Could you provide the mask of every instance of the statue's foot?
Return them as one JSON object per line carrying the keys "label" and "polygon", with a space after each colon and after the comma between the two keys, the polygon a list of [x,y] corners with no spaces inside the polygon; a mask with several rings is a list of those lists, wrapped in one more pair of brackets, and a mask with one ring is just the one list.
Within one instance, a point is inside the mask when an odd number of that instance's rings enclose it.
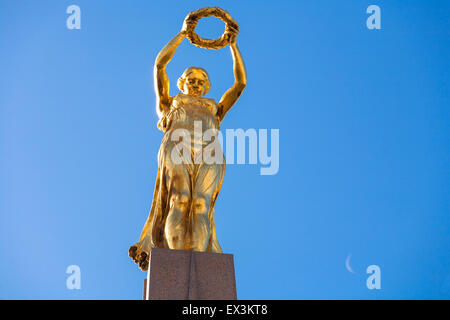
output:
{"label": "statue's foot", "polygon": [[129,248],[129,256],[138,264],[140,269],[143,271],[148,271],[149,257],[148,253],[143,250],[142,251],[142,246],[141,246],[137,243]]}

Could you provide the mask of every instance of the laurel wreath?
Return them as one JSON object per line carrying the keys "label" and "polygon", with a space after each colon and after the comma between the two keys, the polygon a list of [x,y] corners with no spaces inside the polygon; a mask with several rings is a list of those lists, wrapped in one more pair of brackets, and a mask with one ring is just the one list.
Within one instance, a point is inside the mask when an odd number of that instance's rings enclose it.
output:
{"label": "laurel wreath", "polygon": [[[186,17],[187,29],[187,37],[191,43],[199,47],[209,49],[220,49],[224,47],[230,43],[230,39],[233,32],[239,32],[239,27],[236,21],[232,18],[228,12],[218,7],[205,7],[192,12]],[[199,36],[195,33],[195,29],[199,20],[205,17],[209,17],[211,16],[217,17],[222,20],[226,24],[224,32],[220,38],[214,39],[205,39]]]}

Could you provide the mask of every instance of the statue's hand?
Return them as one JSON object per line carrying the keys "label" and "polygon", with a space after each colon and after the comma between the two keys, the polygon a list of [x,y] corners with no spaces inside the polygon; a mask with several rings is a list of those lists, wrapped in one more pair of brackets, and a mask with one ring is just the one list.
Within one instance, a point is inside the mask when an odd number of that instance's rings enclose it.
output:
{"label": "statue's hand", "polygon": [[196,18],[196,14],[195,11],[189,13],[184,20],[183,25],[181,31],[182,32],[187,34],[189,28],[192,28],[192,23],[195,19]]}
{"label": "statue's hand", "polygon": [[182,33],[186,35],[187,34],[188,26],[188,21],[187,23],[186,18],[183,23],[183,25],[181,29],[181,33]]}
{"label": "statue's hand", "polygon": [[230,44],[236,44],[237,40],[238,32],[239,31],[231,26],[228,26],[228,28],[230,32],[229,36],[229,40]]}

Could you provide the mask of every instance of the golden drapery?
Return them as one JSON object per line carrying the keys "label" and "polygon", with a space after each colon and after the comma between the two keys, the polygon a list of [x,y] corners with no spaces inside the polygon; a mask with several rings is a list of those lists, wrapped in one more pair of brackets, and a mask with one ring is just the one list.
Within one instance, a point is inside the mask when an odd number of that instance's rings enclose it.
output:
{"label": "golden drapery", "polygon": [[[199,155],[210,142],[195,134],[195,127],[194,122],[201,126],[202,132],[209,129],[219,129],[219,119],[217,115],[217,105],[213,99],[197,97],[182,94],[178,94],[173,100],[170,110],[161,120],[158,126],[165,131],[158,154],[158,167],[151,209],[138,243],[130,247],[130,255],[143,271],[148,269],[148,257],[151,247],[216,252],[222,252],[216,236],[214,220],[214,206],[221,188],[225,172],[225,159],[221,150],[220,156],[222,160],[217,163],[208,164],[203,161],[198,161]],[[181,142],[172,136],[176,129],[183,129],[188,131],[190,136],[190,163],[175,163],[172,152],[179,152],[178,148]],[[170,229],[178,230],[177,235],[182,238],[173,243],[168,237],[173,237],[165,228],[170,222]],[[208,218],[202,220],[203,216]],[[175,247],[174,243],[178,243]]]}

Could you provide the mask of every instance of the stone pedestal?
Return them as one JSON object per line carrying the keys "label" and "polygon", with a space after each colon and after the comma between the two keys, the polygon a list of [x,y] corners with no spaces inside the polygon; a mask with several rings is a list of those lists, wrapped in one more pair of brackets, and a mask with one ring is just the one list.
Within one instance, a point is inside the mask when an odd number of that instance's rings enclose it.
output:
{"label": "stone pedestal", "polygon": [[150,254],[149,268],[147,278],[144,282],[144,300],[237,300],[234,266],[233,255],[215,253],[165,249],[159,248],[152,248]]}

